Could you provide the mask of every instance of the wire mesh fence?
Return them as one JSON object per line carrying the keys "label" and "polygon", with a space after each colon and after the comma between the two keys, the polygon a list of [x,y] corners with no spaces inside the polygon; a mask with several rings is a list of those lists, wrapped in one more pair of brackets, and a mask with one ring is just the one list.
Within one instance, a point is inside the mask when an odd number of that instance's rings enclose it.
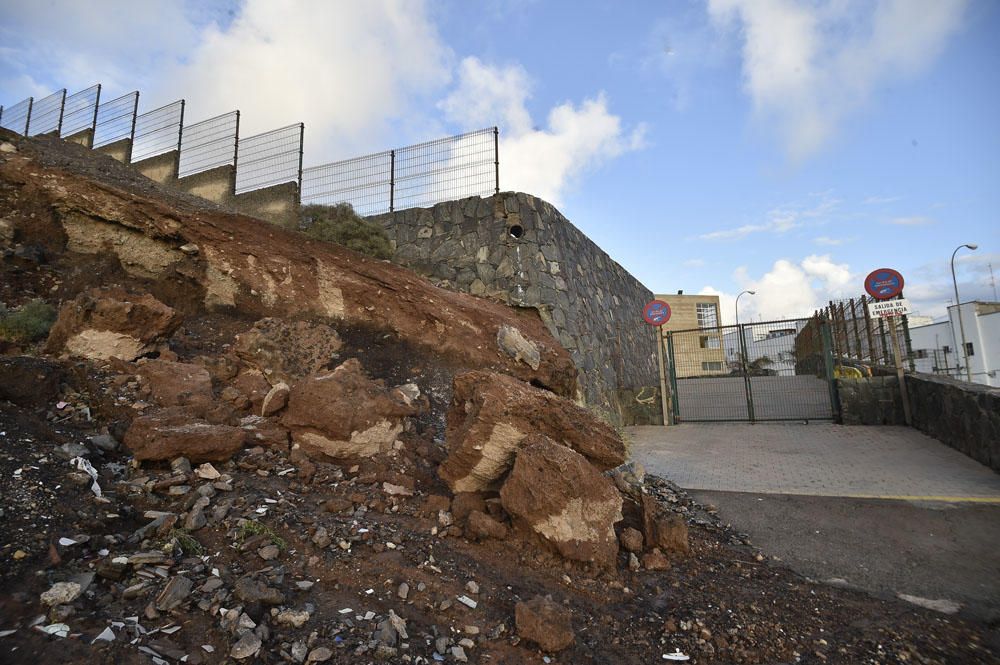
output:
{"label": "wire mesh fence", "polygon": [[236,185],[235,190],[237,194],[291,182],[299,183],[302,172],[301,162],[304,131],[304,125],[299,123],[239,140],[237,154]]}
{"label": "wire mesh fence", "polygon": [[302,202],[308,204],[324,204],[349,203],[360,215],[373,215],[411,207],[429,206],[439,202],[473,196],[487,196],[499,191],[498,129],[494,127],[446,138],[305,169],[302,175]]}
{"label": "wire mesh fence", "polygon": [[178,177],[184,177],[223,166],[236,164],[240,111],[234,111],[184,127],[180,147],[180,156]]}
{"label": "wire mesh fence", "polygon": [[94,129],[97,118],[97,110],[100,98],[101,85],[99,84],[65,97],[62,124],[59,135],[63,137],[72,136],[81,132]]}
{"label": "wire mesh fence", "polygon": [[66,89],[63,89],[33,103],[28,123],[27,135],[32,136],[54,133],[58,133],[62,125],[64,104],[66,96]]}
{"label": "wire mesh fence", "polygon": [[140,115],[136,117],[131,159],[133,163],[154,157],[168,152],[180,150],[185,100],[179,100]]}
{"label": "wire mesh fence", "polygon": [[10,130],[22,135],[26,135],[28,130],[28,124],[30,116],[33,98],[28,98],[11,106],[0,109],[0,127]]}
{"label": "wire mesh fence", "polygon": [[809,325],[808,318],[723,326],[666,332],[671,381],[674,391],[675,417],[680,421],[745,421],[810,420],[834,419],[835,413],[829,376],[818,374],[796,362],[796,340],[800,332]]}
{"label": "wire mesh fence", "polygon": [[93,147],[96,148],[133,138],[136,122],[136,116],[139,94],[138,90],[106,102],[101,102],[98,106]]}
{"label": "wire mesh fence", "polygon": [[392,151],[386,151],[320,166],[304,169],[302,175],[302,203],[331,205],[348,202],[359,215],[371,215],[387,212],[391,209],[392,165]]}

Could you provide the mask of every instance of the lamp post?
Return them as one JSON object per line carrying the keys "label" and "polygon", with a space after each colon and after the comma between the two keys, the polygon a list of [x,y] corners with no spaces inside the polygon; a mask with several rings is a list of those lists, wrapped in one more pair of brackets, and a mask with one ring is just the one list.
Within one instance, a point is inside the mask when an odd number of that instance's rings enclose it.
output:
{"label": "lamp post", "polygon": [[743,329],[739,327],[739,322],[738,305],[740,297],[745,294],[755,295],[755,291],[751,290],[744,290],[736,297],[735,306],[735,312],[737,331],[740,336],[740,345],[741,349],[740,354],[742,358],[742,362],[741,362],[745,375],[747,368],[747,354],[745,336]]}
{"label": "lamp post", "polygon": [[735,306],[736,324],[739,325],[738,312],[738,305],[739,299],[743,294],[755,295],[755,291],[751,290],[743,290],[737,297],[735,302]]}
{"label": "lamp post", "polygon": [[954,264],[955,256],[959,250],[964,247],[974,251],[978,248],[978,244],[963,244],[956,248],[951,257],[951,271],[952,273],[956,307],[958,312],[962,347],[962,356],[965,362],[967,381],[971,383],[971,370],[968,359],[968,350],[964,330],[964,325],[955,272]]}

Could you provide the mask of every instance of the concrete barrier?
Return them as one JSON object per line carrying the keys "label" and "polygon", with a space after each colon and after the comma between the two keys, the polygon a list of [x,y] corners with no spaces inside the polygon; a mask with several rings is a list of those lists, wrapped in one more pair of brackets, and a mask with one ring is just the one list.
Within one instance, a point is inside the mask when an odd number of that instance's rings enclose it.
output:
{"label": "concrete barrier", "polygon": [[235,168],[231,165],[226,165],[210,169],[188,176],[179,178],[176,183],[179,188],[188,193],[222,205],[233,205],[235,198]]}
{"label": "concrete barrier", "polygon": [[163,184],[170,184],[177,180],[179,161],[179,151],[174,150],[133,163],[132,166],[143,175],[150,179]]}
{"label": "concrete barrier", "polygon": [[94,133],[92,127],[84,130],[68,136],[63,137],[63,140],[72,143],[78,144],[91,149],[93,145]]}
{"label": "concrete barrier", "polygon": [[233,205],[240,212],[272,223],[286,228],[293,229],[297,228],[299,215],[299,197],[298,184],[294,182],[289,182],[236,195]]}
{"label": "concrete barrier", "polygon": [[112,143],[95,148],[95,151],[109,156],[123,163],[128,164],[131,152],[131,140],[126,138]]}

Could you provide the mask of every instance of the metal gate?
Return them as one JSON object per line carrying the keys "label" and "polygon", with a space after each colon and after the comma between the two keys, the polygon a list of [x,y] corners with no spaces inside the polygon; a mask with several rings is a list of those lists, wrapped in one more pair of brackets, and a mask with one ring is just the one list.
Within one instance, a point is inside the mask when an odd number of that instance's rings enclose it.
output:
{"label": "metal gate", "polygon": [[829,327],[815,319],[796,319],[664,332],[668,370],[671,386],[673,418],[675,422],[817,420],[833,420],[837,413]]}

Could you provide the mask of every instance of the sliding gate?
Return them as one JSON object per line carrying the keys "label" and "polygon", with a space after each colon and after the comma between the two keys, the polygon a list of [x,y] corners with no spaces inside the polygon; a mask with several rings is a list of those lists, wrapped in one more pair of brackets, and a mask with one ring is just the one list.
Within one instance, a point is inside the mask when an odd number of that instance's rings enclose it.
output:
{"label": "sliding gate", "polygon": [[675,422],[817,420],[833,420],[836,416],[836,397],[828,327],[813,320],[799,319],[664,332]]}

